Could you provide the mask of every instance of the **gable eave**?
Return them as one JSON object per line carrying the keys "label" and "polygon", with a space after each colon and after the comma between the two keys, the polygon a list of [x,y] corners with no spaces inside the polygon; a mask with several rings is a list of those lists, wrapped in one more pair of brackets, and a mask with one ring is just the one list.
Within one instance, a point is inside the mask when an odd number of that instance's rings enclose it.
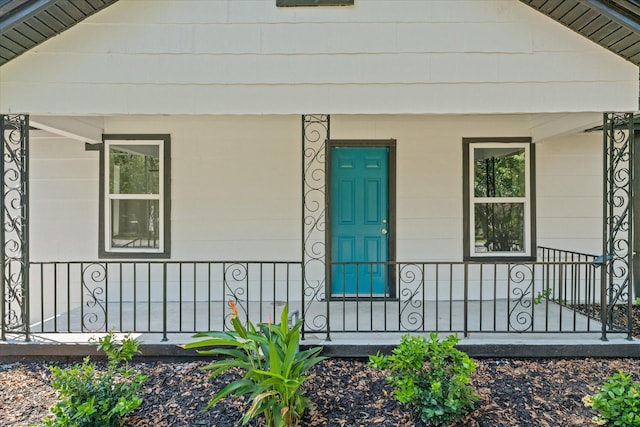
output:
{"label": "gable eave", "polygon": [[[520,1],[629,61],[640,67],[640,0],[520,0]],[[54,36],[62,32],[119,0],[0,0],[0,66]]]}
{"label": "gable eave", "polygon": [[605,48],[640,67],[640,0],[635,0],[519,0],[522,2]]}
{"label": "gable eave", "polygon": [[70,28],[88,17],[118,1],[119,0],[0,0],[0,66],[56,35]]}

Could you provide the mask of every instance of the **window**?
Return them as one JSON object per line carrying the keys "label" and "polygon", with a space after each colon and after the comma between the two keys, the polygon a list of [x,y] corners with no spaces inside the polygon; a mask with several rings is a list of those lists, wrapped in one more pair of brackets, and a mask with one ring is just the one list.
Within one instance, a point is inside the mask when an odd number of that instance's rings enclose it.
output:
{"label": "window", "polygon": [[168,257],[170,253],[169,215],[170,211],[170,135],[120,135],[110,134],[102,136],[104,142],[101,152],[100,185],[100,257]]}
{"label": "window", "polygon": [[535,255],[535,234],[533,166],[534,146],[529,138],[463,138],[464,160],[464,220],[465,224],[464,237],[465,259],[509,258],[526,259],[533,259]]}

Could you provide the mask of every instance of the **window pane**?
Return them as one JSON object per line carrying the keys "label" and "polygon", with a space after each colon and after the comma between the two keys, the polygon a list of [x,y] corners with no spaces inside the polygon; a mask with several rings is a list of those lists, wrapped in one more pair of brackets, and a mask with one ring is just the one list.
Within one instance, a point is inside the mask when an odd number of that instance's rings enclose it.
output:
{"label": "window pane", "polygon": [[109,156],[109,188],[110,194],[159,194],[159,184],[160,180],[159,165],[159,145],[135,145],[110,145]]}
{"label": "window pane", "polygon": [[490,148],[474,148],[474,187],[475,197],[525,197],[525,149],[520,147]]}
{"label": "window pane", "polygon": [[111,200],[111,248],[159,248],[159,200],[121,200]]}
{"label": "window pane", "polygon": [[475,253],[486,252],[525,252],[524,239],[524,203],[482,203],[475,205]]}

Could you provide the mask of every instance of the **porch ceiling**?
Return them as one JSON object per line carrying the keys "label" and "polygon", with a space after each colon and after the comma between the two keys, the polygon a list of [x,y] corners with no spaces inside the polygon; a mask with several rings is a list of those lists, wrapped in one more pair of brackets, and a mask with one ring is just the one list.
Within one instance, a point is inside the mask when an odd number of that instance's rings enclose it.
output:
{"label": "porch ceiling", "polygon": [[0,66],[50,38],[62,32],[88,17],[114,3],[119,0],[0,0]]}
{"label": "porch ceiling", "polygon": [[640,65],[640,0],[519,0],[524,3],[598,44],[626,59],[636,65]]}

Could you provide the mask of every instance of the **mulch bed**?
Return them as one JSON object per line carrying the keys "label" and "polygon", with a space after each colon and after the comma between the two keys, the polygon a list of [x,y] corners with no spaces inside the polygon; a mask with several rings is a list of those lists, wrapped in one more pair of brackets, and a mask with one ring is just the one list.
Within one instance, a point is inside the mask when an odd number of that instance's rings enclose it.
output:
{"label": "mulch bed", "polygon": [[[490,359],[476,360],[478,368],[471,380],[480,398],[473,412],[455,426],[485,427],[542,426],[591,426],[595,412],[581,403],[584,395],[596,393],[606,379],[619,370],[640,373],[640,359],[532,359],[526,360],[506,359],[496,360]],[[134,368],[149,376],[142,389],[143,405],[127,417],[124,425],[141,427],[190,426],[212,426],[223,427],[236,425],[247,405],[242,398],[227,398],[205,411],[210,398],[220,389],[238,376],[238,372],[226,372],[212,381],[201,369],[208,362],[201,360],[191,361],[141,360],[134,363]],[[327,360],[312,368],[305,384],[306,393],[315,405],[314,409],[307,412],[302,422],[302,426],[386,426],[413,426],[420,425],[406,408],[391,397],[391,388],[384,379],[384,373],[367,366],[366,361],[350,359]],[[27,426],[41,422],[56,399],[56,391],[50,387],[51,376],[46,362],[0,363],[0,425],[5,426]],[[634,336],[640,336],[640,322],[634,320]],[[255,427],[264,425],[259,421],[253,421],[249,425]],[[640,311],[634,313],[634,319],[640,319]]]}
{"label": "mulch bed", "polygon": [[[640,373],[640,359],[506,360],[477,360],[478,369],[473,376],[473,384],[480,397],[473,412],[456,426],[500,427],[505,426],[590,426],[595,413],[580,402],[583,396],[595,393],[607,377],[621,369]],[[214,393],[235,377],[237,373],[224,373],[214,380],[208,380],[207,373],[200,370],[206,361],[137,361],[134,367],[149,376],[142,389],[143,405],[126,418],[126,426],[234,426],[247,406],[243,399],[227,398],[206,411],[207,403]],[[313,368],[305,385],[306,392],[316,407],[305,415],[302,426],[419,426],[407,409],[390,397],[391,389],[384,379],[384,373],[368,367],[364,361],[335,359],[325,361]],[[28,426],[42,421],[57,396],[49,384],[51,379],[46,362],[0,364],[0,418],[3,426]],[[259,421],[248,424],[252,426],[262,426]]]}

